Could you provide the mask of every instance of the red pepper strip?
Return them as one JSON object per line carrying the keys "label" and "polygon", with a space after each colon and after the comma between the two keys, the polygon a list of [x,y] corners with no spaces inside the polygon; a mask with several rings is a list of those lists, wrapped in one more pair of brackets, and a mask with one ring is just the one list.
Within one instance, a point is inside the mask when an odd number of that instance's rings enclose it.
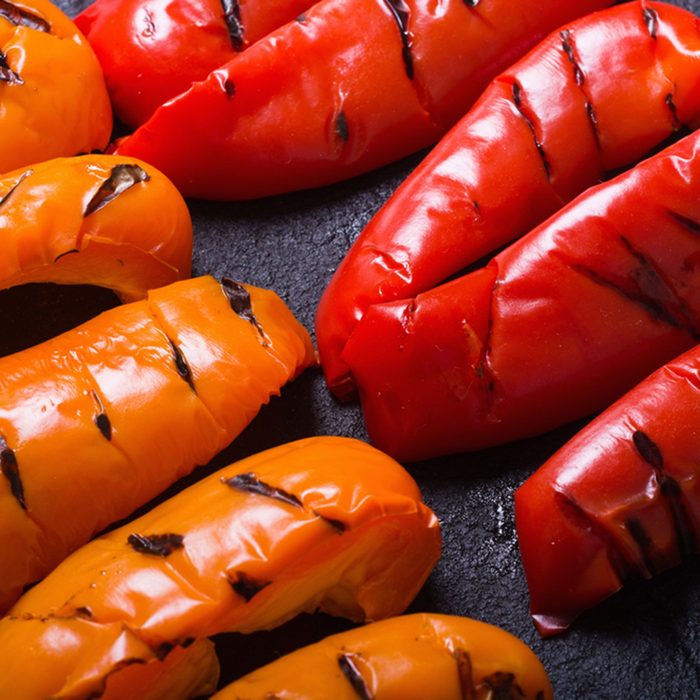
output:
{"label": "red pepper strip", "polygon": [[357,325],[342,354],[358,384],[370,436],[378,446],[404,461],[468,450],[474,450],[537,434],[605,407],[657,367],[699,341],[700,332],[700,214],[700,132],[696,133],[609,183],[588,191],[550,220],[494,258],[487,267],[410,300],[373,305]]}
{"label": "red pepper strip", "polygon": [[551,35],[539,47],[493,82],[475,108],[451,131],[368,225],[335,274],[320,303],[316,322],[319,351],[330,389],[342,399],[350,398],[355,387],[340,356],[349,334],[371,304],[409,297],[432,288],[492,251],[525,234],[575,196],[604,177],[604,172],[634,163],[684,124],[697,123],[700,112],[700,28],[697,17],[676,7],[650,2],[638,2],[616,7],[578,21]]}
{"label": "red pepper strip", "polygon": [[492,77],[554,27],[582,13],[608,5],[611,0],[513,2],[492,0],[478,4],[452,0],[437,4],[427,0],[325,0],[312,8],[301,21],[291,23],[264,39],[155,112],[150,120],[118,146],[117,152],[146,160],[165,172],[185,195],[217,199],[244,199],[327,184],[376,168],[435,142],[472,104]]}
{"label": "red pepper strip", "polygon": [[136,127],[148,119],[158,106],[189,88],[193,82],[206,78],[207,74],[273,30],[292,20],[313,4],[313,0],[98,0],[76,17],[75,22],[90,42],[104,70],[108,90],[117,116],[126,124]]}
{"label": "red pepper strip", "polygon": [[698,482],[698,424],[700,420],[700,346],[660,369],[602,414],[548,461],[516,493],[516,519],[521,551],[531,595],[531,607],[536,627],[545,636],[565,630],[578,615],[614,593],[630,579],[650,578],[700,552],[700,486]]}

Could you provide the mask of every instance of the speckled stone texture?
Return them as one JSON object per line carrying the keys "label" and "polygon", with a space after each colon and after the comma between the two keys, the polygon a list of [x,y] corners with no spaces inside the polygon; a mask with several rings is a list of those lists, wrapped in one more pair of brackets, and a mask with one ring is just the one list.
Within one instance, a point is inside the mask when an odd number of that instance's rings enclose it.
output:
{"label": "speckled stone texture", "polygon": [[[513,519],[513,491],[583,424],[579,424],[533,439],[471,455],[456,456],[410,466],[430,506],[437,512],[443,525],[444,556],[411,609],[468,615],[502,626],[531,645],[549,671],[558,699],[700,698],[700,563],[677,569],[651,582],[627,589],[581,619],[567,636],[542,642],[529,618],[527,589],[519,557]],[[190,202],[196,231],[194,273],[213,273],[276,289],[306,326],[311,329],[318,300],[336,265],[369,219],[420,159],[420,155],[340,185],[256,202],[229,204]],[[319,371],[306,373],[268,406],[239,439],[210,465],[189,478],[190,482],[237,458],[297,438],[317,434],[337,434],[367,439],[358,405],[340,406],[329,397]],[[28,290],[0,295],[0,315],[5,333],[1,349],[8,351],[17,337],[38,331],[46,336],[112,303],[110,295],[91,291],[39,292],[28,302]],[[279,630],[250,636],[226,635],[216,639],[221,656],[225,682],[298,646],[350,625],[322,616],[305,616]],[[675,2],[700,14],[700,0]],[[72,15],[84,6],[76,2],[60,3]]]}

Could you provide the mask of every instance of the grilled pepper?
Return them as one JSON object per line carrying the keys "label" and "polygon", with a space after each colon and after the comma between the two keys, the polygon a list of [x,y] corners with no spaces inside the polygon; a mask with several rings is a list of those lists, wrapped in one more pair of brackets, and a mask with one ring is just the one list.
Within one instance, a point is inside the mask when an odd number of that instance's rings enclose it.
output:
{"label": "grilled pepper", "polygon": [[350,398],[355,387],[340,354],[354,326],[372,304],[416,296],[455,275],[472,263],[532,229],[568,201],[605,177],[605,173],[632,164],[684,125],[700,126],[700,21],[690,13],[670,5],[644,1],[621,5],[573,22],[549,36],[535,50],[493,81],[477,104],[440,143],[367,226],[337,270],[321,300],[316,321],[319,352],[330,389],[341,398]]}
{"label": "grilled pepper", "polygon": [[48,0],[0,0],[0,174],[29,164],[60,156],[67,156],[104,148],[109,141],[112,125],[112,113],[100,66],[90,46],[71,21]]}
{"label": "grilled pepper", "polygon": [[449,0],[443,3],[427,3],[417,0],[323,0],[295,21],[277,30],[156,111],[148,122],[118,145],[117,152],[146,160],[164,171],[185,195],[215,199],[244,199],[322,185],[350,177],[397,159],[436,141],[474,102],[490,79],[555,27],[572,18],[611,4],[611,0],[548,0],[469,2]]}
{"label": "grilled pepper", "polygon": [[171,183],[152,166],[115,156],[90,155],[76,158],[57,159],[12,172],[0,178],[0,288],[31,282],[56,282],[100,285],[113,289],[126,301],[144,298],[147,290],[163,286],[190,275],[192,250],[192,225],[185,202]]}
{"label": "grilled pepper", "polygon": [[[418,591],[440,554],[438,520],[422,502],[417,486],[399,464],[365,444],[351,439],[326,437],[303,440],[266,451],[213,474],[133,522],[84,546],[26,595],[0,623],[0,655],[7,659],[12,650],[23,650],[0,676],[0,696],[21,700],[51,697],[89,698],[104,690],[103,698],[141,697],[135,688],[149,687],[150,697],[189,697],[159,688],[165,664],[174,663],[212,634],[227,630],[245,632],[273,627],[304,611],[321,610],[359,620],[382,618],[400,613]],[[195,660],[184,659],[177,676],[194,688],[210,686],[216,680],[206,648],[198,648]]]}
{"label": "grilled pepper", "polygon": [[276,294],[225,280],[221,285],[208,276],[149,292],[146,300],[116,308],[55,339],[0,360],[0,529],[6,538],[0,552],[0,610],[4,611],[20,596],[23,587],[46,575],[57,563],[101,529],[133,511],[197,465],[205,464],[243,430],[270,396],[315,359],[308,335]]}
{"label": "grilled pepper", "polygon": [[540,433],[606,407],[653,370],[696,343],[700,337],[700,201],[696,195],[700,182],[700,131],[617,178],[588,191],[548,221],[495,257],[486,267],[410,300],[373,305],[357,325],[343,353],[358,385],[371,439],[391,454],[407,460],[481,448]]}

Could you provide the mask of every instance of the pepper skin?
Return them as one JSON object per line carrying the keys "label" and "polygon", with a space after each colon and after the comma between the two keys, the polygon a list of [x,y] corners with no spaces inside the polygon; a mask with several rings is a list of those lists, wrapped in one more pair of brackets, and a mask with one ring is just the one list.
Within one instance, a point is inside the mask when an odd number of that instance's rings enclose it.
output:
{"label": "pepper skin", "polygon": [[538,434],[606,407],[661,364],[697,343],[700,336],[700,199],[700,131],[608,183],[589,190],[548,221],[495,257],[486,267],[410,300],[373,305],[357,325],[342,355],[357,381],[370,435],[379,447],[402,460],[414,460],[454,452],[478,449]]}
{"label": "pepper skin", "polygon": [[[133,683],[148,685],[154,697],[189,697],[159,692],[157,676],[173,650],[222,631],[250,632],[275,627],[301,612],[319,609],[358,620],[382,618],[398,614],[410,603],[440,555],[440,537],[437,519],[422,502],[417,486],[399,464],[364,443],[347,438],[321,437],[290,443],[256,455],[211,475],[133,522],[90,543],[70,557],[45,580],[29,591],[0,623],[0,656],[17,660],[0,675],[0,696],[21,700],[50,697],[87,698],[106,684],[105,698],[140,697],[119,683],[125,663]],[[191,685],[211,683],[205,663],[192,667]],[[73,628],[80,628],[81,640],[69,636]],[[112,684],[119,684],[120,692],[112,692]]]}
{"label": "pepper skin", "polygon": [[531,607],[535,624],[544,636],[565,630],[579,614],[616,592],[626,582],[641,578],[650,578],[697,555],[700,550],[700,492],[697,481],[698,425],[700,418],[700,345],[661,368],[598,417],[541,467],[516,493],[515,508],[519,540],[531,595]]}
{"label": "pepper skin", "polygon": [[160,287],[190,276],[192,249],[192,225],[186,204],[173,185],[151,165],[113,156],[89,155],[80,157],[57,159],[12,172],[0,178],[0,289],[29,282],[52,282],[72,284],[92,284],[111,288],[127,301],[144,298],[148,289]]}
{"label": "pepper skin", "polygon": [[313,4],[311,0],[155,0],[98,0],[75,18],[75,23],[88,39],[102,66],[115,113],[126,125],[136,127],[145,122],[160,105],[188,89],[192,83],[206,78],[209,73],[270,32],[293,19]]}
{"label": "pepper skin", "polygon": [[379,167],[435,142],[474,103],[489,80],[553,28],[574,17],[611,4],[611,0],[533,0],[514,3],[508,0],[484,0],[478,3],[454,0],[438,3],[426,0],[323,0],[302,17],[271,34],[154,113],[150,120],[119,144],[116,152],[152,162],[171,178],[185,195],[212,199],[244,199],[324,185]]}
{"label": "pepper skin", "polygon": [[367,226],[336,272],[320,302],[316,322],[319,351],[329,387],[340,399],[351,399],[355,387],[340,354],[355,325],[370,305],[415,296],[447,280],[484,256],[528,232],[581,192],[605,178],[605,173],[636,162],[683,125],[700,125],[700,21],[692,14],[673,6],[649,2],[637,2],[618,6],[577,21],[551,35],[526,57],[497,78],[470,113],[448,134]]}
{"label": "pepper skin", "polygon": [[240,679],[213,696],[212,700],[265,700],[273,697],[298,700],[315,700],[332,697],[336,700],[371,700],[375,698],[386,700],[487,700],[494,697],[500,700],[552,700],[552,690],[544,668],[533,652],[517,638],[494,626],[466,618],[435,614],[414,614],[375,623],[333,636],[288,655]]}
{"label": "pepper skin", "polygon": [[68,156],[105,148],[109,141],[112,127],[112,113],[101,69],[90,46],[71,21],[48,0],[0,0],[0,173],[59,156]]}
{"label": "pepper skin", "polygon": [[146,300],[110,310],[69,332],[33,348],[0,359],[0,485],[0,529],[5,537],[0,553],[0,610],[5,611],[19,596],[24,586],[46,575],[63,558],[109,524],[125,516],[228,445],[256,415],[260,407],[288,381],[315,360],[309,336],[275,293],[224,280],[221,285],[209,276],[150,291]]}

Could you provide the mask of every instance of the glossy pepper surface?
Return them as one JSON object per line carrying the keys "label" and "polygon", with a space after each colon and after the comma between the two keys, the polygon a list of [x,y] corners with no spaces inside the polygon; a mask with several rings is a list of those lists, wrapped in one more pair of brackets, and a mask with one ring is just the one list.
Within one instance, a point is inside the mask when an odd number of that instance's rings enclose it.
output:
{"label": "glossy pepper surface", "polygon": [[167,285],[190,275],[192,250],[192,226],[187,206],[177,190],[161,173],[151,166],[131,159],[100,155],[89,155],[80,157],[56,159],[12,172],[0,178],[0,288],[31,282],[50,282],[99,285],[113,289],[126,301],[144,298],[147,290]]}
{"label": "glossy pepper surface", "polygon": [[488,81],[555,27],[572,18],[611,4],[609,0],[550,0],[526,1],[490,0],[478,3],[451,0],[437,4],[420,0],[322,0],[300,18],[263,39],[155,112],[151,119],[118,146],[119,153],[142,158],[163,170],[185,195],[217,199],[242,199],[313,187],[348,178],[397,159],[435,142],[475,101]]}
{"label": "glossy pepper surface", "polygon": [[125,124],[135,127],[146,121],[160,105],[188,89],[193,82],[205,79],[209,73],[270,32],[296,17],[313,4],[312,0],[98,0],[75,18],[75,23],[88,39],[102,66],[115,113]]}
{"label": "glossy pepper surface", "polygon": [[270,396],[315,359],[309,338],[282,301],[272,292],[205,277],[150,291],[146,300],[116,308],[55,339],[0,360],[0,530],[7,536],[0,552],[0,609],[4,611],[18,598],[24,586],[46,575],[57,563],[101,529],[127,515],[198,465],[205,464],[243,430]]}
{"label": "glossy pepper surface", "polygon": [[359,322],[342,354],[357,381],[370,436],[382,449],[407,460],[481,448],[537,434],[606,407],[653,370],[696,343],[700,335],[700,202],[696,195],[700,182],[700,133],[696,133],[608,183],[589,190],[548,221],[495,257],[486,267],[409,300],[373,305]]}
{"label": "glossy pepper surface", "polygon": [[338,700],[426,700],[487,700],[492,697],[501,700],[549,700],[553,697],[549,680],[539,660],[529,648],[515,637],[496,627],[466,618],[435,614],[413,614],[375,623],[333,636],[288,655],[240,679],[213,696],[213,700],[264,700],[274,697],[307,700],[332,697]]}
{"label": "glossy pepper surface", "polygon": [[516,492],[516,520],[521,551],[530,590],[532,615],[539,631],[546,636],[565,630],[580,613],[614,593],[627,582],[650,577],[697,556],[700,549],[700,491],[698,485],[698,453],[700,446],[697,428],[700,417],[700,346],[690,351],[655,372],[596,419],[551,458]]}
{"label": "glossy pepper surface", "polygon": [[319,352],[330,389],[341,398],[350,398],[355,387],[340,354],[355,325],[370,305],[417,295],[454,276],[469,265],[533,228],[571,199],[605,177],[605,173],[632,164],[684,125],[700,125],[700,21],[692,14],[674,6],[650,2],[634,2],[611,8],[571,23],[553,33],[532,52],[494,80],[474,108],[448,134],[371,221],[339,267],[321,301],[316,320]]}
{"label": "glossy pepper surface", "polygon": [[[129,683],[147,684],[154,697],[159,697],[158,677],[174,650],[181,654],[210,635],[228,630],[246,633],[276,626],[301,612],[319,609],[358,620],[383,618],[400,613],[411,601],[440,555],[440,537],[437,519],[423,503],[416,484],[400,465],[364,443],[352,439],[326,437],[303,440],[266,451],[213,474],[133,522],[86,545],[29,592],[0,623],[0,654],[22,649],[18,662],[0,676],[0,695],[22,700],[50,697],[86,698],[106,684],[105,698],[138,697],[122,679],[122,671],[132,674]],[[216,679],[206,663],[206,649],[200,649],[198,663],[188,664],[191,686],[206,685]],[[110,690],[115,683],[121,695]],[[169,695],[170,700],[187,695]]]}
{"label": "glossy pepper surface", "polygon": [[29,164],[60,156],[68,156],[105,148],[109,140],[112,127],[112,113],[101,69],[90,46],[71,21],[48,0],[23,0],[19,2],[0,0],[0,174]]}

